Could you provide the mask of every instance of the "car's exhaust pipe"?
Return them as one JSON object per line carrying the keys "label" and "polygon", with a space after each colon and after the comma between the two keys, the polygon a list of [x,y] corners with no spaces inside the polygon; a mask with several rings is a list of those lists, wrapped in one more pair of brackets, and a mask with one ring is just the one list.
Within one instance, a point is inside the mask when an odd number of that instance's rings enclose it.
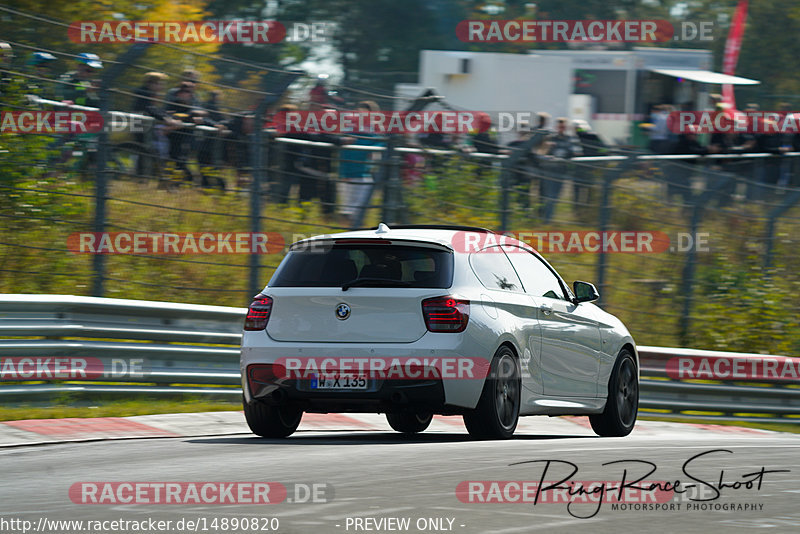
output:
{"label": "car's exhaust pipe", "polygon": [[286,393],[281,389],[276,389],[271,393],[271,397],[273,401],[277,404],[281,404],[286,401]]}

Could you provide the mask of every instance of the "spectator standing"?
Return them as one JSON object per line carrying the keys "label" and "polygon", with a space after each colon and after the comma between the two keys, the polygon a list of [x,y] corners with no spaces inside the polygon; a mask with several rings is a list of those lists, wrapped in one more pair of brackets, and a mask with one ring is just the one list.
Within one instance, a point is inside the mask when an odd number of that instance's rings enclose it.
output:
{"label": "spectator standing", "polygon": [[[737,159],[726,159],[724,160],[716,160],[711,167],[712,171],[709,182],[706,186],[716,191],[714,198],[719,207],[725,207],[731,204],[736,187],[736,180],[732,179],[733,173],[737,170],[741,172],[741,168],[737,167],[742,163]],[[729,154],[742,153],[744,140],[736,132],[713,132],[708,147],[709,154]],[[729,113],[727,104],[719,103],[715,110],[720,113]]]}
{"label": "spectator standing", "polygon": [[[527,214],[530,210],[530,191],[537,164],[537,158],[532,148],[518,160],[512,171],[510,187],[517,192],[517,199],[519,204]],[[518,126],[517,137],[507,145],[513,157],[518,150],[521,150],[521,146],[530,140],[532,133],[528,122],[521,122]]]}
{"label": "spectator standing", "polygon": [[[492,128],[492,122],[491,117],[487,114],[481,114],[478,121],[478,128],[477,132],[470,134],[469,142],[471,146],[467,148],[471,152],[496,155],[506,151],[498,144],[496,134]],[[477,166],[475,177],[478,181],[482,180],[485,170],[492,168],[496,160],[492,158],[482,158],[474,160]]]}
{"label": "spectator standing", "polygon": [[[219,102],[221,95],[220,90],[210,90],[207,99],[203,104],[202,108],[204,112],[200,125],[206,127],[200,131],[197,152],[198,163],[202,166],[211,167],[211,172],[201,172],[202,186],[207,187],[213,185],[224,191],[226,187],[224,178],[220,175],[221,169],[218,155],[220,150],[221,134],[225,129]],[[206,129],[211,127],[213,130]]]}
{"label": "spectator standing", "polygon": [[[403,152],[403,162],[401,168],[401,176],[403,184],[407,187],[414,188],[418,187],[422,182],[425,169],[425,158],[421,153],[415,152]],[[413,135],[407,135],[404,143],[405,147],[422,150],[422,146]]]}
{"label": "spectator standing", "polygon": [[202,122],[200,111],[194,105],[194,83],[185,80],[173,94],[173,100],[167,103],[166,112],[181,126],[172,126],[167,136],[169,143],[169,159],[174,161],[177,168],[183,172],[185,182],[194,183],[194,175],[188,165],[188,161],[191,152],[194,124]]}
{"label": "spectator standing", "polygon": [[[340,212],[350,218],[351,223],[358,218],[369,200],[370,194],[375,182],[372,174],[373,170],[373,163],[378,155],[374,152],[362,150],[345,150],[340,151],[339,175],[341,179],[341,201]],[[381,144],[380,140],[377,135],[369,132],[355,132],[352,144],[359,146],[376,146]],[[371,113],[380,111],[376,102],[367,100],[359,103],[355,110],[360,113]]]}
{"label": "spectator standing", "polygon": [[669,154],[671,150],[671,133],[668,126],[668,117],[671,110],[670,106],[665,104],[655,106],[654,112],[651,116],[652,127],[650,131],[650,140],[649,147],[652,152],[656,154]]}
{"label": "spectator standing", "polygon": [[543,175],[540,181],[540,194],[542,201],[540,216],[545,223],[550,222],[554,213],[555,206],[559,198],[564,181],[568,179],[569,173],[569,167],[568,160],[583,153],[578,139],[569,133],[568,128],[569,123],[568,119],[562,117],[556,120],[556,131],[548,137],[545,147],[547,157]]}
{"label": "spectator standing", "polygon": [[82,53],[76,57],[77,69],[63,74],[60,79],[60,99],[76,105],[99,108],[99,83],[96,78],[99,70],[103,68],[102,62],[96,54]]}
{"label": "spectator standing", "polygon": [[[156,156],[157,166],[152,171],[160,177],[160,163],[168,157],[169,147],[165,130],[166,126],[178,126],[177,122],[172,119],[164,109],[162,98],[166,83],[167,76],[159,72],[147,72],[144,77],[142,85],[135,92],[135,97],[131,112],[152,117],[153,122],[145,126],[150,129],[144,132],[138,132],[134,134],[136,142],[142,145],[144,151],[153,152]],[[148,172],[145,162],[147,154],[140,154],[137,160],[137,176],[142,177]]]}
{"label": "spectator standing", "polygon": [[[323,215],[332,216],[336,209],[336,182],[334,178],[334,159],[337,150],[337,146],[342,144],[344,140],[339,136],[326,133],[306,133],[304,139],[322,144],[304,147],[303,155],[295,164],[296,169],[300,171],[299,180],[299,202],[306,202],[318,198],[320,202]],[[336,113],[336,110],[329,109],[325,112]]]}
{"label": "spectator standing", "polygon": [[33,52],[28,59],[27,64],[32,77],[28,79],[27,86],[27,93],[31,94],[43,99],[52,100],[56,99],[56,92],[53,80],[53,72],[52,68],[58,60],[53,54],[45,52]]}
{"label": "spectator standing", "polygon": [[[667,189],[667,196],[669,201],[677,195],[684,204],[689,202],[692,196],[691,178],[695,168],[697,159],[674,161],[671,172],[668,176]],[[686,132],[681,133],[673,149],[675,154],[706,155],[709,150],[699,142],[697,133],[698,129],[696,125],[689,125]]]}
{"label": "spectator standing", "polygon": [[[574,130],[580,147],[582,156],[603,156],[608,152],[608,148],[601,138],[594,132],[586,121],[582,120],[575,120],[573,123]],[[574,174],[573,189],[573,211],[579,212],[592,203],[593,179],[593,170],[588,168],[583,168]]]}
{"label": "spectator standing", "polygon": [[6,91],[6,86],[12,81],[11,72],[13,64],[14,55],[12,46],[5,42],[0,42],[0,94]]}

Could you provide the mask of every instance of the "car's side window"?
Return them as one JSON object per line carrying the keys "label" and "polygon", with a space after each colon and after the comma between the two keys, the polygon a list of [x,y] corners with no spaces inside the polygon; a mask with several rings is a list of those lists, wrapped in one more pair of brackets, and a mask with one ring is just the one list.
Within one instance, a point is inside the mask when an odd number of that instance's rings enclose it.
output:
{"label": "car's side window", "polygon": [[510,291],[523,291],[521,283],[515,271],[506,255],[498,245],[493,247],[488,247],[480,251],[471,254],[470,261],[473,271],[484,286],[490,289],[498,289]]}
{"label": "car's side window", "polygon": [[503,248],[522,282],[525,291],[532,296],[543,297],[565,300],[564,291],[558,279],[553,273],[541,260],[531,253],[519,247],[506,245]]}

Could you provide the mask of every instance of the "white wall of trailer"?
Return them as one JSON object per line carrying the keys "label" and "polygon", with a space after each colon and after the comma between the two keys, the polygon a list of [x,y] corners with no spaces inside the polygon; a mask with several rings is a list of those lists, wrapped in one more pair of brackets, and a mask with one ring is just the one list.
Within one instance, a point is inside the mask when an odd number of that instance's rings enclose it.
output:
{"label": "white wall of trailer", "polygon": [[[421,53],[420,69],[418,85],[423,88],[432,87],[451,105],[458,109],[487,112],[495,118],[499,112],[527,112],[533,115],[544,110],[554,117],[567,115],[569,107],[567,96],[571,88],[571,66],[561,58],[549,58],[536,55],[426,50]],[[500,135],[500,141],[505,144],[516,136],[509,132]]]}
{"label": "white wall of trailer", "polygon": [[[553,118],[567,115],[570,119],[586,119],[602,138],[611,143],[625,143],[629,141],[633,121],[643,119],[641,110],[635,110],[638,93],[646,88],[639,87],[639,73],[658,67],[675,67],[695,69],[708,69],[711,65],[711,52],[704,50],[666,49],[637,47],[627,51],[593,50],[544,50],[521,54],[424,50],[421,54],[418,83],[397,85],[398,96],[409,96],[420,93],[424,88],[434,88],[450,104],[458,109],[487,112],[495,116],[499,112],[548,112]],[[604,111],[598,98],[591,95],[573,94],[576,72],[587,69],[591,71],[616,71],[622,75],[621,82],[599,98],[621,98],[625,103],[612,112]],[[505,144],[514,137],[514,133],[503,133],[499,139]],[[705,87],[701,87],[701,100],[697,104],[705,104]],[[431,109],[442,109],[439,105]]]}

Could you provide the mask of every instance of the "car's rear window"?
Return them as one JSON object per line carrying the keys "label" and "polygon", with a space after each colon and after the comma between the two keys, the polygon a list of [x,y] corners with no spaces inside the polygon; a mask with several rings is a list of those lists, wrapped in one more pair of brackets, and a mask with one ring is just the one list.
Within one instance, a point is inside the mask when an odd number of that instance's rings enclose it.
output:
{"label": "car's rear window", "polygon": [[[429,288],[447,288],[452,285],[453,273],[453,255],[451,251],[421,246],[408,246],[393,244],[333,244],[324,246],[313,246],[289,252],[274,274],[269,283],[269,287],[336,287],[358,279],[373,279],[368,285],[373,286]],[[384,285],[379,280],[388,280]]]}

